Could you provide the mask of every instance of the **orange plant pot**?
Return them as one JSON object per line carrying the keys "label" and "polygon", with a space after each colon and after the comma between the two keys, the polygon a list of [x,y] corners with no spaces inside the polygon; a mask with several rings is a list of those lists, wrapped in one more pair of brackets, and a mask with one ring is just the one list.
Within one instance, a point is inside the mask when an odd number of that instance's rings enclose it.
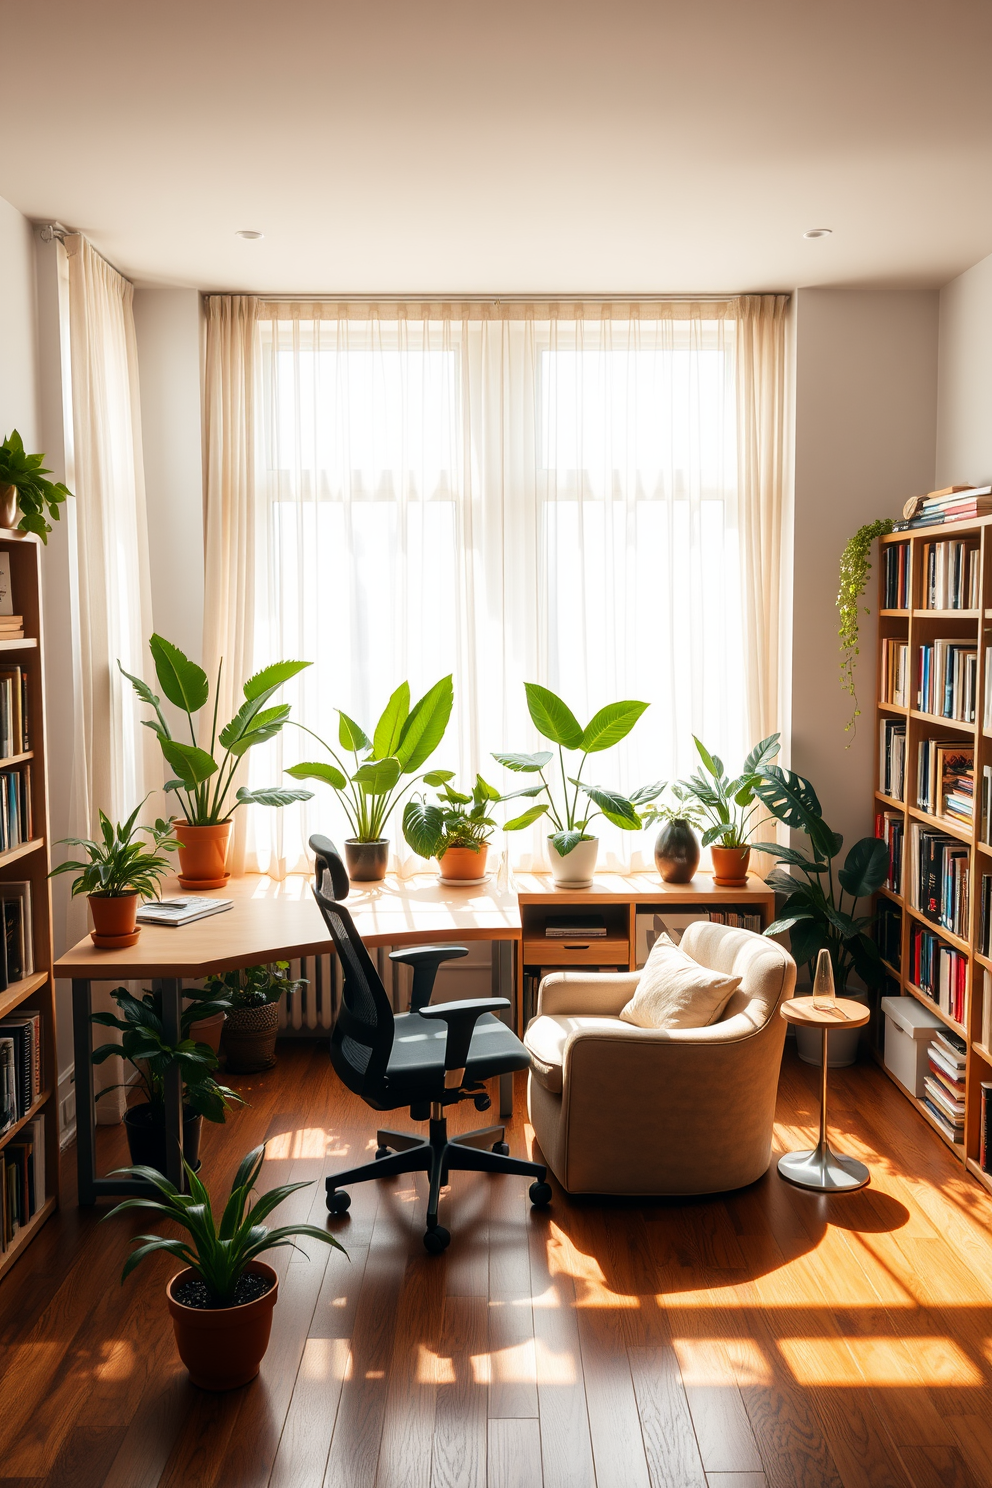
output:
{"label": "orange plant pot", "polygon": [[712,845],[711,852],[714,884],[719,887],[738,888],[746,887],[750,852],[750,847],[737,847],[731,848]]}
{"label": "orange plant pot", "polygon": [[218,1309],[199,1309],[186,1306],[174,1299],[174,1289],[195,1274],[190,1267],[182,1271],[167,1284],[166,1295],[180,1356],[189,1373],[192,1383],[207,1391],[225,1391],[240,1387],[256,1377],[269,1342],[273,1311],[278,1295],[278,1282],[273,1267],[259,1261],[251,1261],[245,1269],[268,1277],[274,1283],[265,1295],[241,1306]]}
{"label": "orange plant pot", "polygon": [[98,947],[106,949],[119,949],[135,944],[140,934],[136,921],[139,897],[137,893],[119,896],[91,895],[87,899],[95,928],[90,932],[93,943]]}
{"label": "orange plant pot", "polygon": [[173,827],[179,848],[180,871],[179,882],[186,889],[207,889],[224,887],[231,874],[225,870],[232,823],[230,819],[213,825],[195,826],[185,821],[177,821]]}
{"label": "orange plant pot", "polygon": [[448,880],[477,880],[485,876],[488,847],[488,843],[482,843],[477,851],[467,847],[449,847],[439,859],[440,876]]}

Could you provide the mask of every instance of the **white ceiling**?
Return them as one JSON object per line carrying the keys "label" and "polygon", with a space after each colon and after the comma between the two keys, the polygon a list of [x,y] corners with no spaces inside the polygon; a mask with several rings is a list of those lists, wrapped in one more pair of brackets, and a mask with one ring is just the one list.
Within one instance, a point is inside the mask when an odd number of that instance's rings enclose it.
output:
{"label": "white ceiling", "polygon": [[[765,290],[824,283],[940,284],[992,252],[992,113],[988,101],[992,4],[978,0],[496,0],[237,0],[0,0],[5,63],[0,94],[0,194],[29,217],[78,228],[136,282],[289,293],[394,294],[631,294]],[[833,238],[805,242],[802,233],[814,225],[834,228]],[[255,244],[234,237],[240,227],[265,232]]]}

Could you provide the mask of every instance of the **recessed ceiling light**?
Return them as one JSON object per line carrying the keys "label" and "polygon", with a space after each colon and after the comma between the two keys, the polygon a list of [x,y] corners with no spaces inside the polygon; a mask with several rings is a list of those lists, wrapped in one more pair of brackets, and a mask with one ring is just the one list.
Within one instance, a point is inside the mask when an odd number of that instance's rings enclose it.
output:
{"label": "recessed ceiling light", "polygon": [[264,234],[260,231],[254,230],[243,229],[237,230],[236,235],[245,240],[257,240],[263,238]]}
{"label": "recessed ceiling light", "polygon": [[818,239],[832,235],[832,229],[824,227],[817,227],[805,231],[803,235],[805,239]]}

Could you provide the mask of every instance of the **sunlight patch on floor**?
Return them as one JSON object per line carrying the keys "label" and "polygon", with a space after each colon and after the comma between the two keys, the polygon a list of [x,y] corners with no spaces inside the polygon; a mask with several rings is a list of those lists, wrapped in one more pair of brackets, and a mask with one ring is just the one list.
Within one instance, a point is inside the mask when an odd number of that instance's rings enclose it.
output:
{"label": "sunlight patch on floor", "polygon": [[683,1382],[687,1386],[771,1385],[772,1371],[764,1352],[755,1340],[749,1338],[739,1339],[673,1338],[672,1345],[678,1361]]}
{"label": "sunlight patch on floor", "polygon": [[916,1382],[908,1367],[905,1348],[912,1349],[913,1361],[931,1385],[975,1387],[982,1384],[982,1375],[951,1338],[921,1338],[895,1339],[879,1337],[849,1337],[845,1338],[782,1338],[777,1344],[796,1381],[802,1386],[907,1386]]}
{"label": "sunlight patch on floor", "polygon": [[347,1157],[349,1148],[332,1145],[338,1141],[337,1134],[320,1127],[307,1127],[277,1134],[269,1139],[266,1145],[266,1161],[279,1161],[309,1159],[320,1160],[332,1156]]}
{"label": "sunlight patch on floor", "polygon": [[100,1347],[101,1361],[94,1366],[93,1376],[102,1382],[112,1382],[124,1380],[133,1372],[135,1361],[134,1349],[129,1341],[122,1339],[104,1341]]}
{"label": "sunlight patch on floor", "polygon": [[325,1383],[350,1380],[353,1371],[350,1340],[342,1338],[311,1338],[306,1341],[299,1369],[299,1378],[310,1382]]}

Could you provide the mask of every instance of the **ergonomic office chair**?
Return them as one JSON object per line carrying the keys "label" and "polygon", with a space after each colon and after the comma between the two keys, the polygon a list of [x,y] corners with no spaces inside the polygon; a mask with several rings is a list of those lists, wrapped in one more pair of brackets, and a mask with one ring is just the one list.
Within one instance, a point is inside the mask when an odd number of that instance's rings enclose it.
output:
{"label": "ergonomic office chair", "polygon": [[545,1206],[553,1196],[544,1165],[510,1157],[502,1126],[494,1126],[448,1138],[444,1107],[470,1098],[481,1112],[491,1105],[483,1081],[529,1066],[529,1055],[520,1040],[493,1014],[509,1006],[508,999],[491,997],[428,1005],[439,964],[468,953],[464,946],[428,946],[393,952],[390,959],[412,966],[414,973],[410,1013],[395,1015],[374,966],[343,901],[349,893],[349,876],[335,846],[324,836],[312,836],[309,844],[316,857],[314,895],[334,942],[343,970],[343,999],[330,1042],[331,1063],[344,1084],[377,1111],[409,1106],[412,1121],[429,1121],[429,1136],[379,1129],[375,1161],[326,1178],[327,1210],[338,1215],[347,1211],[352,1199],[342,1186],[415,1171],[428,1172],[430,1185],[424,1243],[429,1252],[441,1253],[451,1241],[449,1231],[438,1223],[438,1199],[450,1169],[522,1175],[535,1179],[528,1192],[532,1205]]}

